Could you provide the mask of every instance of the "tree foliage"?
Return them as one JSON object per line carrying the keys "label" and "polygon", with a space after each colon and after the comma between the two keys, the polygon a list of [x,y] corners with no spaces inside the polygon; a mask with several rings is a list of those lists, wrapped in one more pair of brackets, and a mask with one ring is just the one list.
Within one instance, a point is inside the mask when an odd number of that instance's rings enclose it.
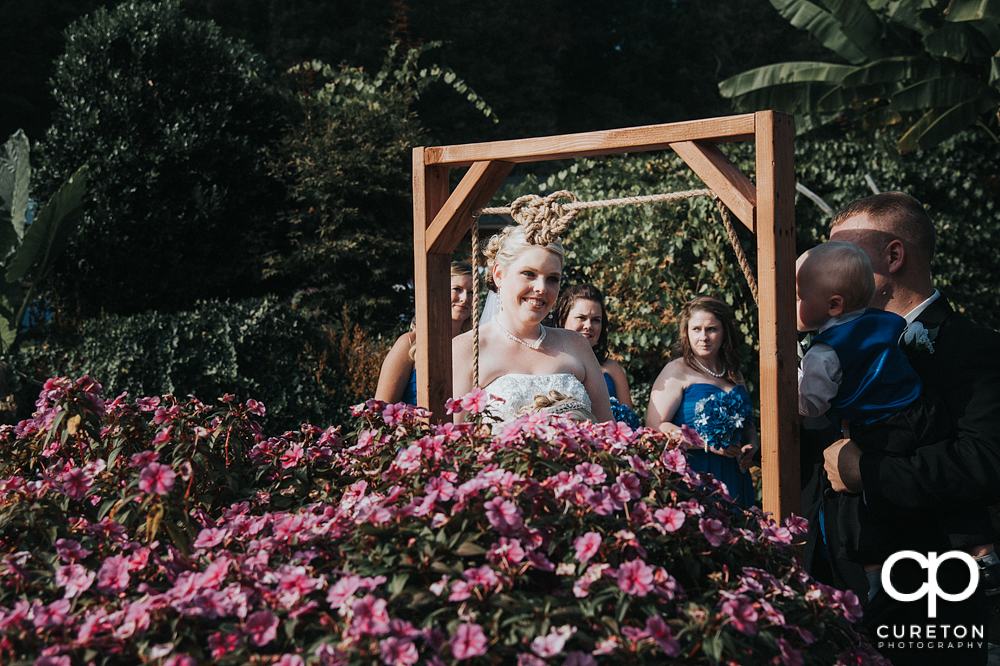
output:
{"label": "tree foliage", "polygon": [[93,189],[81,228],[54,280],[62,296],[75,300],[84,314],[133,312],[151,307],[173,309],[189,305],[199,298],[240,296],[252,293],[258,283],[260,244],[270,244],[268,211],[277,192],[265,173],[262,146],[276,134],[278,105],[265,86],[263,64],[244,44],[223,37],[215,24],[184,19],[178,0],[157,3],[127,2],[110,11],[101,9],[71,25],[67,33],[67,50],[59,59],[51,85],[59,110],[42,146],[42,190],[49,193],[83,161],[91,165]]}
{"label": "tree foliage", "polygon": [[338,321],[344,315],[363,326],[393,329],[400,313],[408,309],[409,295],[403,287],[412,277],[411,149],[427,137],[411,107],[427,87],[438,82],[459,92],[467,103],[484,117],[494,118],[491,108],[453,70],[421,63],[420,56],[437,45],[432,43],[402,53],[396,45],[391,46],[381,69],[373,74],[350,66],[333,67],[318,62],[306,63],[289,71],[287,83],[302,113],[269,154],[272,173],[288,190],[289,208],[280,216],[285,243],[268,255],[267,274],[281,278],[301,290],[297,298],[303,307],[317,312],[325,322]]}
{"label": "tree foliage", "polygon": [[802,115],[801,127],[807,129],[846,117],[869,129],[899,125],[902,130],[897,146],[901,153],[935,146],[974,124],[997,144],[1000,103],[1000,0],[899,0],[891,3],[884,0],[770,0],[792,25],[808,32],[846,64],[823,62],[786,62],[752,69],[720,82],[720,91],[739,110],[775,109]]}
{"label": "tree foliage", "polygon": [[[633,394],[641,410],[649,383],[668,360],[670,345],[676,340],[678,312],[685,302],[699,293],[718,296],[734,307],[740,347],[747,360],[742,369],[751,385],[756,384],[758,325],[756,308],[714,204],[705,197],[678,202],[617,208],[599,208],[581,212],[566,234],[566,285],[590,281],[604,292],[610,319],[610,351],[622,361],[634,384]],[[860,135],[841,139],[799,139],[795,145],[796,178],[834,209],[872,193],[864,177],[869,174],[880,189],[908,191],[927,205],[940,237],[933,267],[936,285],[966,315],[981,324],[1000,329],[1000,287],[992,249],[1000,235],[1000,178],[993,148],[967,132],[945,147],[900,155],[889,142],[873,142]],[[540,182],[532,178],[500,192],[494,200],[497,206],[525,193],[571,190],[583,201],[704,188],[704,183],[673,153],[582,160]],[[797,245],[799,253],[829,238],[829,215],[800,193],[796,198]],[[755,164],[752,144],[722,146],[731,160],[753,179]],[[733,218],[741,243],[753,266],[756,253],[756,240]]]}

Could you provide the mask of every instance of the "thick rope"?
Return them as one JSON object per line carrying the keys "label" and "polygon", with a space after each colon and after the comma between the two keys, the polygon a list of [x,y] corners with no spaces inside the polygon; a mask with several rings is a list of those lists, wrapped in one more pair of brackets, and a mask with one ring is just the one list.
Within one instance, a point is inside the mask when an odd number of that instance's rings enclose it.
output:
{"label": "thick rope", "polygon": [[[525,195],[513,201],[509,207],[481,208],[472,214],[472,250],[474,270],[473,281],[473,290],[476,296],[473,305],[473,386],[479,386],[479,253],[479,217],[488,214],[508,214],[523,227],[527,241],[532,244],[545,245],[557,240],[580,210],[605,207],[616,207],[678,200],[700,196],[710,196],[717,205],[738,263],[749,285],[754,301],[758,304],[758,285],[732,223],[729,210],[717,195],[710,188],[677,192],[582,202],[570,191],[557,191],[545,197],[534,195]],[[571,203],[563,204],[559,202],[564,199],[569,199]]]}
{"label": "thick rope", "polygon": [[728,209],[718,196],[713,193],[713,197],[718,207],[731,244],[737,259],[737,261],[744,275],[752,294],[755,304],[759,304],[758,293],[758,287],[756,279],[751,268],[734,229]]}
{"label": "thick rope", "polygon": [[473,279],[473,329],[474,333],[473,344],[473,387],[479,387],[479,358],[480,352],[479,329],[480,310],[479,305],[480,296],[479,247],[479,214],[474,214],[471,231],[472,251]]}

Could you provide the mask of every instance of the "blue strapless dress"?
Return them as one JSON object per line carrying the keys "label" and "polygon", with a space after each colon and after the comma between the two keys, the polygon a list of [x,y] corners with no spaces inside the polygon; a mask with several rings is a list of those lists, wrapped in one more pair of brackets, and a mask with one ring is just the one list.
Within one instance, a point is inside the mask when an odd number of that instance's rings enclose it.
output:
{"label": "blue strapless dress", "polygon": [[637,414],[630,408],[622,404],[617,400],[615,388],[613,380],[607,372],[603,373],[611,401],[611,407],[613,415],[616,421],[623,422],[635,431],[644,426]]}
{"label": "blue strapless dress", "polygon": [[401,401],[409,405],[416,405],[417,397],[417,385],[416,370],[414,369],[411,374],[409,382],[402,396]]}
{"label": "blue strapless dress", "polygon": [[[741,471],[739,465],[738,458],[732,458],[701,450],[692,449],[687,451],[689,467],[695,471],[711,473],[716,478],[726,484],[731,497],[740,504],[751,505],[756,501],[755,491],[750,473]],[[744,386],[739,386],[727,392],[714,385],[706,383],[695,383],[684,389],[681,405],[671,421],[678,426],[686,424],[696,430],[711,443],[709,433],[697,423],[696,407],[699,402],[714,395],[720,394],[724,396],[737,391],[749,406],[751,400]],[[733,432],[732,443],[737,443],[742,440],[743,427]],[[747,427],[753,427],[751,418],[746,418],[745,423]]]}

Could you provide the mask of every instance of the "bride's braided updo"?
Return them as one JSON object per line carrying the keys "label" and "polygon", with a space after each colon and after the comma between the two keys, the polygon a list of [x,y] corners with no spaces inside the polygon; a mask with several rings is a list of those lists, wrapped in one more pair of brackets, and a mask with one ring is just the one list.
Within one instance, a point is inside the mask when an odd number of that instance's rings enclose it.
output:
{"label": "bride's braided updo", "polygon": [[486,282],[489,290],[496,292],[497,287],[493,279],[493,268],[498,263],[505,269],[509,267],[523,251],[531,247],[542,247],[556,254],[562,264],[565,254],[561,241],[558,238],[552,242],[545,244],[533,244],[529,242],[521,225],[516,224],[504,228],[502,231],[492,237],[483,252],[487,260]]}

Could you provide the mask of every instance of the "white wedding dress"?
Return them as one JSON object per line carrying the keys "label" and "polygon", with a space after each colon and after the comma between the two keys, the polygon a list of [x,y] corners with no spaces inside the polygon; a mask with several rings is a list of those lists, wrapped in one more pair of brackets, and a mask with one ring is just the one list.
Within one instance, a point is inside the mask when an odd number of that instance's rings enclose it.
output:
{"label": "white wedding dress", "polygon": [[496,379],[484,388],[486,392],[503,401],[491,401],[490,410],[498,418],[494,429],[500,424],[513,420],[522,415],[518,412],[527,405],[533,405],[535,396],[544,395],[553,390],[578,400],[585,405],[588,412],[592,409],[592,402],[584,386],[576,376],[570,373],[544,375],[514,374],[504,375]]}

